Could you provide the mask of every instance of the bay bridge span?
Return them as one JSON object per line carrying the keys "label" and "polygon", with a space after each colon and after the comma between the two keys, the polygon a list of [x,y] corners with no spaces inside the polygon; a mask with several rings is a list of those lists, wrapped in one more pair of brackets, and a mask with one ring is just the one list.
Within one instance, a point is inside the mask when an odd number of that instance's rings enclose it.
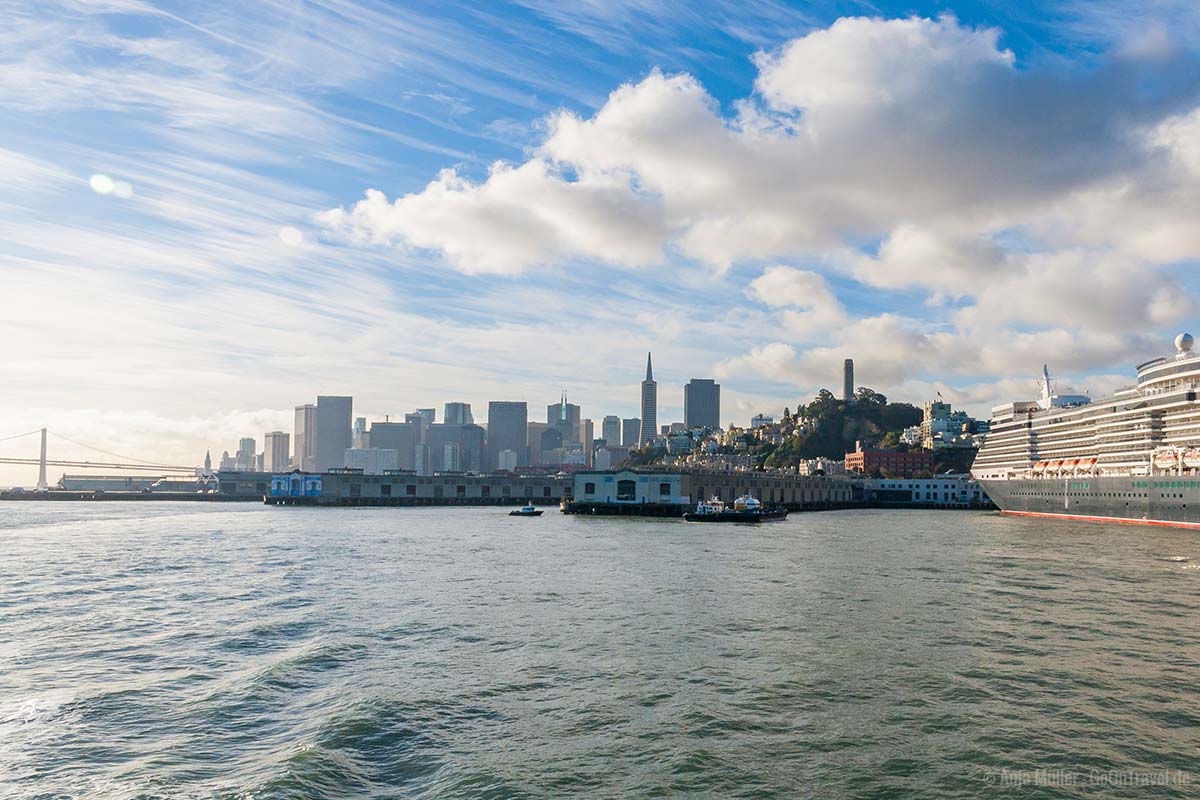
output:
{"label": "bay bridge span", "polygon": [[[128,457],[86,444],[75,439],[43,427],[23,433],[0,438],[0,443],[40,435],[40,449],[37,457],[0,457],[0,464],[38,466],[37,489],[48,489],[47,467],[54,466],[76,469],[135,470],[161,474],[165,476],[175,474],[194,474],[197,467],[162,464],[150,461]],[[79,448],[100,454],[114,460],[76,460],[49,458],[48,453],[48,436],[63,440]]]}

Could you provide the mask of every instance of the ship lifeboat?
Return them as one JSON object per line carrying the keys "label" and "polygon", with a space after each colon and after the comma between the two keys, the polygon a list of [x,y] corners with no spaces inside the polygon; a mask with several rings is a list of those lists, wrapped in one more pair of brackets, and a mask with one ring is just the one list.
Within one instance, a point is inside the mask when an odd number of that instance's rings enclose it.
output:
{"label": "ship lifeboat", "polygon": [[1159,469],[1171,469],[1176,467],[1179,462],[1179,453],[1175,450],[1171,449],[1169,450],[1161,450],[1154,453],[1153,460],[1154,466]]}
{"label": "ship lifeboat", "polygon": [[1046,474],[1051,475],[1057,475],[1059,472],[1063,462],[1060,460],[1053,460],[1048,463],[1046,469]]}
{"label": "ship lifeboat", "polygon": [[1094,471],[1098,458],[1094,457],[1080,459],[1076,468],[1076,474],[1090,474]]}
{"label": "ship lifeboat", "polygon": [[1045,472],[1048,462],[1044,461],[1040,461],[1035,463],[1032,469],[1033,474],[1039,475]]}
{"label": "ship lifeboat", "polygon": [[1079,460],[1077,459],[1069,459],[1063,461],[1061,465],[1061,474],[1066,475],[1071,475],[1075,473]]}
{"label": "ship lifeboat", "polygon": [[1200,449],[1190,449],[1183,452],[1182,456],[1184,465],[1186,468],[1193,469],[1200,469]]}

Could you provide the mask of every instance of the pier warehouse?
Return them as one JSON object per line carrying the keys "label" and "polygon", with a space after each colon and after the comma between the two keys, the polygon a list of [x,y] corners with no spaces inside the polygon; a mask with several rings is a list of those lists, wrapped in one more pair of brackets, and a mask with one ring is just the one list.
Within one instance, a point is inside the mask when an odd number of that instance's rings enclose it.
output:
{"label": "pier warehouse", "polygon": [[567,475],[538,475],[534,476],[445,474],[420,476],[410,471],[392,471],[379,475],[369,475],[358,469],[335,469],[320,473],[295,471],[279,474],[256,472],[221,472],[218,477],[220,494],[229,497],[251,496],[276,505],[493,505],[522,504],[529,501],[539,504],[557,504],[570,491],[571,481]]}
{"label": "pier warehouse", "polygon": [[707,471],[691,470],[669,471],[616,470],[575,473],[572,500],[565,510],[571,513],[598,514],[643,514],[669,516],[680,515],[700,501],[716,497],[729,503],[743,494],[750,494],[768,506],[783,505],[793,510],[843,507],[854,502],[851,482],[844,477],[800,476],[795,474],[751,471]]}

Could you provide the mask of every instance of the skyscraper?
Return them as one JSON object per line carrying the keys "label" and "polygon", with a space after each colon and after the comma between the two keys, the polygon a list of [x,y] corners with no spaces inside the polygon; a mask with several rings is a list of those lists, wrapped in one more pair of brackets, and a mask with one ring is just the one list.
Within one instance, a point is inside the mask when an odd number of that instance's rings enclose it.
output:
{"label": "skyscraper", "polygon": [[372,448],[397,450],[398,455],[397,469],[416,470],[416,448],[421,444],[424,418],[417,414],[415,421],[402,423],[390,422],[372,422],[368,435]]}
{"label": "skyscraper", "polygon": [[640,418],[627,418],[622,421],[622,425],[620,442],[621,446],[629,448],[637,446],[639,439],[641,422]]}
{"label": "skyscraper", "polygon": [[277,473],[287,471],[290,466],[290,435],[282,431],[274,431],[264,434],[264,467],[265,471]]}
{"label": "skyscraper", "polygon": [[586,466],[591,467],[592,461],[594,434],[594,424],[592,419],[583,419],[580,423],[580,440],[583,444],[584,456],[584,462]]}
{"label": "skyscraper", "polygon": [[470,403],[451,402],[444,405],[444,423],[454,425],[463,425],[474,424]]}
{"label": "skyscraper", "polygon": [[648,352],[647,360],[646,377],[641,386],[641,423],[639,439],[639,445],[645,445],[654,439],[657,435],[656,427],[657,423],[656,411],[657,407],[657,385],[653,378],[652,371],[651,356]]}
{"label": "skyscraper", "polygon": [[601,436],[606,442],[608,446],[617,446],[621,444],[621,422],[620,418],[614,415],[608,415],[603,418],[601,428]]}
{"label": "skyscraper", "polygon": [[684,388],[684,424],[687,429],[698,428],[716,429],[720,427],[720,385],[709,379],[700,379],[692,378]]}
{"label": "skyscraper", "polygon": [[847,402],[854,400],[854,365],[852,359],[847,358],[844,362],[843,371],[843,388],[842,399]]}
{"label": "skyscraper", "polygon": [[293,434],[294,443],[293,458],[293,468],[305,471],[315,471],[316,453],[316,419],[317,407],[313,404],[306,404],[295,407],[295,420]]}
{"label": "skyscraper", "polygon": [[549,427],[546,423],[534,422],[529,422],[527,426],[527,438],[526,443],[528,450],[529,464],[534,465],[542,464],[541,449],[541,436]]}
{"label": "skyscraper", "polygon": [[352,398],[348,396],[318,396],[316,407],[316,427],[315,470],[321,472],[342,467],[344,462],[344,451],[352,446]]}
{"label": "skyscraper", "polygon": [[364,449],[369,447],[369,440],[367,428],[367,419],[364,417],[357,417],[354,421],[352,431],[352,447],[360,449]]}
{"label": "skyscraper", "polygon": [[510,401],[490,401],[488,407],[487,444],[491,469],[499,469],[501,454],[507,450],[516,453],[517,465],[523,466],[529,463],[526,446],[528,418],[528,411],[526,402]]}
{"label": "skyscraper", "polygon": [[239,444],[236,456],[236,461],[237,469],[245,471],[253,471],[256,467],[256,443],[254,438],[250,437],[244,437],[239,440]]}
{"label": "skyscraper", "polygon": [[547,405],[547,425],[560,431],[564,443],[581,442],[580,433],[580,406],[568,403],[564,392],[560,403]]}

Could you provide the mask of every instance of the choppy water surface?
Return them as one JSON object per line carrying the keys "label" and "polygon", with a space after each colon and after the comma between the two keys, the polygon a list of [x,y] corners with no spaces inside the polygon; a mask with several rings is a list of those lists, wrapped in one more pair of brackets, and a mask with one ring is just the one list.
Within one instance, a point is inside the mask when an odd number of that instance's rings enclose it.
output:
{"label": "choppy water surface", "polygon": [[960,512],[848,512],[800,515],[762,528],[565,517],[514,519],[489,509],[276,509],[253,505],[8,503],[0,508],[0,797],[247,798],[613,796],[1014,797],[1200,797],[1197,679],[1200,656],[1200,533],[1029,520]]}

